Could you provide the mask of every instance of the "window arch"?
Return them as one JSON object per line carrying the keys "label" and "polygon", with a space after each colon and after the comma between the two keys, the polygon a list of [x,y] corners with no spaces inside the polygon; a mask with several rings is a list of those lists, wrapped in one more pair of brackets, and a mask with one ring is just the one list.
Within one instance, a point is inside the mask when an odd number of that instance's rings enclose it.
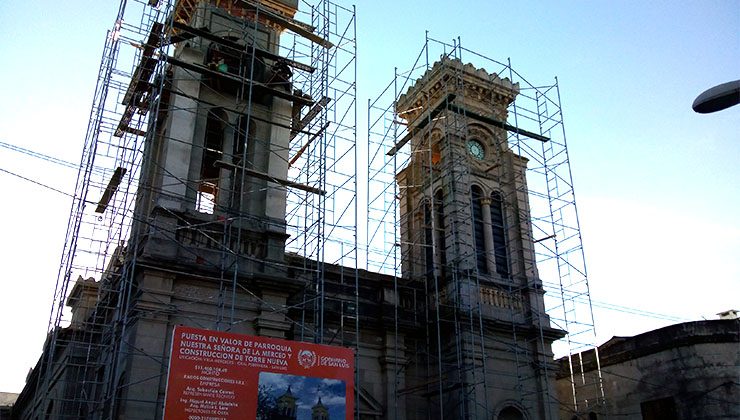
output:
{"label": "window arch", "polygon": [[434,250],[432,245],[433,243],[432,214],[431,207],[428,200],[424,200],[423,205],[424,242],[425,244],[424,248],[425,264],[425,276],[429,278],[433,277],[434,271]]}
{"label": "window arch", "polygon": [[[205,65],[214,72],[235,75],[263,83],[266,81],[265,75],[266,71],[264,62],[252,53],[253,49],[250,47],[244,47],[244,49],[237,49],[216,43],[211,43],[206,50],[205,59]],[[237,93],[244,83],[239,81],[217,76],[209,76],[205,79],[207,84],[216,90]],[[231,36],[223,37],[230,41],[238,43],[241,39]]]}
{"label": "window arch", "polygon": [[430,146],[430,163],[434,166],[438,165],[442,160],[442,151],[443,145],[442,141],[443,135],[442,131],[438,128],[433,128],[431,133],[424,138],[425,145]]}
{"label": "window arch", "polygon": [[427,276],[433,276],[436,270],[441,277],[444,277],[446,262],[446,246],[445,223],[443,195],[443,191],[440,189],[436,191],[430,204],[430,200],[425,200],[423,206],[424,216],[425,263],[425,271]]}
{"label": "window arch", "polygon": [[224,129],[227,121],[225,113],[220,109],[214,109],[208,113],[205,130],[203,158],[201,168],[201,179],[217,179],[219,175],[219,169],[215,166],[215,162],[222,160],[223,156],[224,136]]}
{"label": "window arch", "polygon": [[491,203],[490,207],[492,228],[494,247],[494,255],[496,266],[496,272],[500,275],[506,277],[510,275],[507,243],[505,233],[506,225],[502,194],[495,190],[491,195]]}
{"label": "window arch", "polygon": [[198,211],[206,213],[213,213],[218,193],[219,180],[220,176],[220,168],[215,164],[219,161],[223,160],[224,138],[224,132],[227,121],[227,117],[224,111],[220,107],[208,112],[206,123],[203,145],[203,152],[199,174],[196,207]]}
{"label": "window arch", "polygon": [[[248,78],[251,76],[253,80],[264,82],[265,67],[263,61],[253,56],[251,47],[246,47],[242,50],[237,49],[217,43],[211,43],[207,49],[205,57],[205,64],[212,70],[222,73],[229,73],[242,76]],[[241,41],[236,37],[230,36],[226,36],[225,39],[234,42]],[[254,62],[254,68],[251,67]]]}
{"label": "window arch", "polygon": [[479,273],[488,274],[487,260],[485,244],[485,235],[484,231],[485,227],[483,219],[483,210],[482,203],[483,193],[480,187],[474,185],[471,188],[471,201],[473,228],[473,236],[475,249],[476,263],[476,267]]}
{"label": "window arch", "polygon": [[436,219],[435,228],[437,248],[437,253],[439,261],[439,268],[440,276],[444,277],[446,262],[446,237],[445,233],[446,231],[444,210],[443,191],[440,189],[435,192],[433,203],[434,202],[435,217]]}
{"label": "window arch", "polygon": [[43,419],[52,419],[55,417],[54,414],[54,400],[52,400],[48,402],[44,415]]}
{"label": "window arch", "polygon": [[498,417],[497,415],[497,420],[525,420],[525,418],[521,411],[515,407],[511,406],[507,406],[499,412]]}
{"label": "window arch", "polygon": [[238,118],[236,128],[235,126],[233,149],[232,155],[233,163],[238,166],[246,156],[246,167],[250,167],[249,163],[253,161],[254,145],[254,141],[256,130],[256,122],[252,120],[249,116],[243,115]]}
{"label": "window arch", "polygon": [[229,207],[233,210],[241,210],[242,203],[241,200],[244,190],[245,192],[244,182],[246,178],[243,169],[254,169],[255,139],[257,128],[257,124],[253,119],[245,115],[241,115],[237,120],[236,126],[234,127],[232,151],[231,158],[234,165],[234,170],[230,171],[230,187],[231,191],[229,203]]}
{"label": "window arch", "polygon": [[431,149],[431,161],[432,165],[436,165],[440,163],[441,161],[441,146],[440,142],[436,142],[432,144]]}

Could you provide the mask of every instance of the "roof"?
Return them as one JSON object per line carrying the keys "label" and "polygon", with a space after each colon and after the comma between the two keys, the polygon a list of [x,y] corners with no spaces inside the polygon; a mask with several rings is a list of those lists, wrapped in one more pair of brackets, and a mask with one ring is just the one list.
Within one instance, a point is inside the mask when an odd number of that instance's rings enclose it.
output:
{"label": "roof", "polygon": [[0,392],[0,407],[4,407],[11,406],[14,404],[17,399],[19,395],[18,393],[2,392]]}
{"label": "roof", "polygon": [[[599,357],[601,367],[615,364],[671,349],[706,343],[740,343],[740,319],[721,319],[715,320],[696,321],[676,324],[650,331],[631,337],[613,337],[598,347]],[[589,350],[581,353],[585,371],[594,370],[596,366],[594,350]],[[566,356],[557,360],[560,367],[558,378],[566,376],[569,371],[567,363],[569,358]]]}

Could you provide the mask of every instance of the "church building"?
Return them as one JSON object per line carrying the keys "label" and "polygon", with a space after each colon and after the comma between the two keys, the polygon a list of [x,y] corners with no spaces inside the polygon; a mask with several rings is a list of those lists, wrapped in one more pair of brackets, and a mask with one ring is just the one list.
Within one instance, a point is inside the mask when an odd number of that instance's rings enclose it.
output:
{"label": "church building", "polygon": [[[173,328],[178,325],[356,348],[355,419],[556,419],[559,408],[554,386],[556,370],[551,344],[566,333],[552,326],[545,311],[544,292],[537,268],[526,178],[528,160],[507,144],[507,111],[520,93],[519,85],[502,76],[449,57],[442,57],[397,99],[394,110],[407,132],[390,153],[408,147],[412,157],[394,174],[399,193],[401,278],[359,269],[356,289],[347,286],[346,267],[287,252],[287,194],[294,189],[310,199],[322,199],[322,188],[291,177],[291,143],[297,136],[317,133],[311,114],[329,101],[298,89],[295,81],[312,66],[280,55],[279,38],[284,29],[310,33],[310,25],[295,21],[298,0],[228,1],[178,1],[170,25],[153,25],[124,103],[134,113],[148,113],[147,133],[136,132],[124,118],[118,127],[124,135],[140,135],[145,143],[129,240],[119,245],[103,276],[73,282],[66,302],[73,314],[71,323],[51,331],[44,352],[13,409],[16,418],[162,419]],[[289,389],[278,401],[279,419],[297,418],[296,400]],[[319,400],[310,410],[312,420],[329,420],[328,402]],[[171,54],[166,57],[152,53],[164,43],[171,43]],[[346,322],[357,322],[356,331],[338,336]]]}

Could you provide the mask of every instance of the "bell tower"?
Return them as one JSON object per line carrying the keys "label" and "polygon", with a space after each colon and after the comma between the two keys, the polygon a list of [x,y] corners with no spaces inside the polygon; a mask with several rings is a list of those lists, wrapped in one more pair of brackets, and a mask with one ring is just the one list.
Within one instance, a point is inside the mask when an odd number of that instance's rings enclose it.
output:
{"label": "bell tower", "polygon": [[[407,124],[407,134],[395,147],[410,143],[411,152],[407,166],[397,173],[401,220],[402,276],[406,281],[424,283],[426,290],[430,319],[435,319],[439,342],[436,350],[430,349],[430,362],[438,363],[440,372],[449,372],[441,389],[459,390],[440,393],[439,409],[446,418],[484,418],[497,405],[529,414],[525,418],[555,418],[555,402],[547,400],[555,380],[542,366],[552,364],[551,342],[562,336],[562,331],[551,328],[544,308],[542,284],[536,268],[526,177],[528,160],[509,148],[508,133],[518,129],[506,123],[509,107],[520,93],[518,84],[455,59],[441,58],[397,100],[395,113]],[[521,398],[524,388],[534,397],[519,406],[505,405]],[[471,360],[461,362],[454,354],[463,355]],[[545,341],[538,341],[538,331],[544,331]],[[483,401],[490,401],[495,406],[484,408]]]}
{"label": "bell tower", "polygon": [[[293,0],[270,0],[257,7],[248,2],[178,2],[173,25],[173,53],[164,59],[166,69],[155,83],[161,86],[159,110],[150,123],[158,128],[148,141],[137,207],[138,219],[148,221],[147,226],[139,225],[138,229],[149,229],[144,255],[187,263],[214,259],[202,254],[203,244],[210,244],[215,253],[223,246],[247,257],[241,264],[241,270],[254,266],[256,261],[282,261],[284,253],[286,196],[289,142],[291,138],[291,115],[299,114],[302,107],[312,103],[308,97],[292,87],[292,66],[300,64],[278,55],[279,37],[283,27],[278,23],[291,22],[298,4]],[[216,231],[208,233],[202,227],[216,222],[229,224],[231,243],[218,244],[227,236]],[[199,250],[187,249],[196,244]],[[224,229],[213,224],[215,230]]]}
{"label": "bell tower", "polygon": [[298,67],[307,72],[313,68],[279,55],[279,37],[284,27],[302,30],[292,18],[298,5],[296,0],[267,0],[258,2],[176,1],[170,28],[154,27],[171,46],[152,63],[144,54],[139,69],[154,77],[150,96],[131,95],[131,103],[150,101],[158,105],[150,114],[128,255],[137,265],[120,278],[131,279],[130,302],[121,308],[132,321],[104,363],[110,366],[107,382],[113,384],[129,384],[121,394],[117,409],[122,418],[151,418],[166,393],[161,361],[169,360],[170,339],[175,325],[187,325],[246,334],[285,338],[293,324],[282,309],[290,295],[301,287],[289,274],[285,259],[287,187],[311,189],[288,180],[289,143],[297,129],[295,124],[305,106],[314,104],[309,97],[293,87],[293,71]]}
{"label": "bell tower", "polygon": [[402,193],[403,233],[407,243],[419,242],[410,237],[424,232],[426,244],[434,242],[434,252],[428,256],[429,249],[405,249],[405,276],[433,273],[445,279],[451,276],[453,267],[460,272],[473,272],[487,280],[523,283],[538,276],[534,262],[526,183],[527,160],[508,148],[506,124],[507,109],[519,93],[519,86],[471,65],[462,65],[458,60],[442,59],[399,99],[395,108],[400,117],[407,121],[410,142],[413,153],[408,166],[398,173],[397,178]]}

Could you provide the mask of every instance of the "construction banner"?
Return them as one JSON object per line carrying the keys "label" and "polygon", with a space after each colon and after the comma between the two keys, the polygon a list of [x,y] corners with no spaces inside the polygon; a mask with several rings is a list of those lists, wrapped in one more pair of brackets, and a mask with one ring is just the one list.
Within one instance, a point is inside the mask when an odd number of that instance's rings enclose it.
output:
{"label": "construction banner", "polygon": [[211,420],[244,419],[270,420],[277,419],[311,420],[317,418],[329,420],[349,420],[353,418],[354,402],[354,351],[347,348],[214,331],[181,326],[174,328],[170,359],[164,419]]}

